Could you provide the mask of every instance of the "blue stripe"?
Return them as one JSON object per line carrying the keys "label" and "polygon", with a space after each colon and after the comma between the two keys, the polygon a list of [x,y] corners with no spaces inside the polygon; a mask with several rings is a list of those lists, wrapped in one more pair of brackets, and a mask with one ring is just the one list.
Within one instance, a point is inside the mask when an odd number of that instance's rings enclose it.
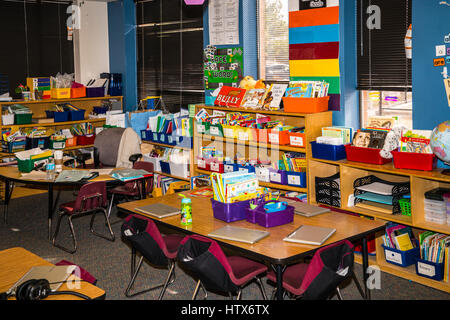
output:
{"label": "blue stripe", "polygon": [[334,24],[332,25],[326,25],[306,27],[289,28],[289,43],[292,44],[321,43],[324,42],[339,42],[340,38],[339,33],[339,24]]}

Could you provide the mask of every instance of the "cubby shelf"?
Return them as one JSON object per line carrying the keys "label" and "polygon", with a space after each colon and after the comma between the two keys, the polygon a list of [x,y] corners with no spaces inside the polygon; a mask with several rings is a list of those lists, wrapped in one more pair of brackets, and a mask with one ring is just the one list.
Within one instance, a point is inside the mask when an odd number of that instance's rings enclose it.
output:
{"label": "cubby shelf", "polygon": [[[317,204],[315,196],[315,177],[326,177],[340,172],[340,185],[341,205],[340,209],[350,212],[373,218],[378,220],[389,221],[413,227],[414,230],[428,230],[446,234],[450,234],[450,226],[446,224],[439,224],[425,221],[424,200],[424,193],[438,187],[445,187],[450,188],[450,176],[442,174],[442,170],[424,171],[415,170],[397,169],[390,163],[383,165],[368,164],[348,161],[346,160],[334,161],[311,158],[307,161],[309,170],[308,181],[310,192],[308,198],[311,204]],[[409,181],[411,188],[411,216],[406,216],[399,214],[388,214],[348,205],[348,198],[354,191],[353,184],[354,180],[367,175],[374,175],[378,177],[389,181],[402,182]],[[433,280],[417,275],[414,265],[405,268],[386,262],[382,245],[381,233],[376,236],[376,258],[371,260],[370,263],[378,266],[383,271],[446,292],[450,292],[450,283],[442,281]],[[357,262],[361,260],[355,259]]]}

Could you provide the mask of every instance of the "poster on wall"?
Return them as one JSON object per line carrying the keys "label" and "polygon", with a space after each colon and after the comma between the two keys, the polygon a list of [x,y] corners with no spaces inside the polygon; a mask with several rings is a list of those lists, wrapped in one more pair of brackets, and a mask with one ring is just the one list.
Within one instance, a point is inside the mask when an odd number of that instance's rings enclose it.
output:
{"label": "poster on wall", "polygon": [[209,43],[212,45],[239,45],[239,0],[209,0],[208,8],[209,26]]}
{"label": "poster on wall", "polygon": [[238,87],[243,77],[243,47],[225,48],[217,48],[212,45],[208,45],[204,50],[204,72],[205,90],[214,90],[224,85],[234,87]]}

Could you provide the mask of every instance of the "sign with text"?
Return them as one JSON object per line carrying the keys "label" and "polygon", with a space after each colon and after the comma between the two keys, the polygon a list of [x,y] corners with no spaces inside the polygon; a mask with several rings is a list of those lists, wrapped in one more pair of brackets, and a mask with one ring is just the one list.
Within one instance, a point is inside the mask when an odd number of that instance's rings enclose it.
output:
{"label": "sign with text", "polygon": [[243,50],[241,47],[229,48],[217,48],[213,46],[207,46],[204,50],[204,72],[205,90],[214,90],[224,85],[228,85],[234,87],[238,87],[243,77]]}

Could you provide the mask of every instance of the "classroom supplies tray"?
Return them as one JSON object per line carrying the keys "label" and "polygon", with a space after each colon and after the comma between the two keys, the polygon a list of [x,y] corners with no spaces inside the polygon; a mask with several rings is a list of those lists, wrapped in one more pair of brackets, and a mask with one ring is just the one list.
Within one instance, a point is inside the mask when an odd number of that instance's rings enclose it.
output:
{"label": "classroom supplies tray", "polygon": [[394,167],[400,169],[407,169],[427,171],[431,171],[435,168],[437,163],[437,157],[433,154],[419,153],[405,152],[391,151],[393,158]]}
{"label": "classroom supplies tray", "polygon": [[340,177],[340,173],[335,173],[337,174],[327,177],[315,177],[315,190],[316,202],[336,207],[340,207],[341,205],[340,186],[339,181]]}
{"label": "classroom supplies tray", "polygon": [[[384,185],[388,191],[389,195],[396,196],[401,196],[410,193],[410,182],[393,182],[381,179],[374,175],[371,175],[356,179],[353,184],[356,193],[356,189],[376,183],[379,185]],[[376,189],[372,189],[374,190],[370,192],[379,193]],[[361,191],[370,191],[368,189]]]}
{"label": "classroom supplies tray", "polygon": [[380,149],[360,147],[353,146],[350,144],[345,145],[347,160],[349,161],[366,163],[373,164],[382,165],[388,163],[392,161],[392,159],[386,159],[380,156]]}
{"label": "classroom supplies tray", "polygon": [[273,201],[261,202],[255,209],[246,208],[247,214],[246,219],[248,222],[255,223],[266,228],[274,227],[290,223],[294,220],[294,207],[287,205],[285,209],[280,211],[276,212],[267,213],[264,209],[264,205]]}
{"label": "classroom supplies tray", "polygon": [[346,159],[346,152],[345,145],[331,145],[318,143],[314,141],[311,142],[311,146],[312,154],[313,158],[328,160],[335,161],[339,160]]}
{"label": "classroom supplies tray", "polygon": [[250,200],[236,202],[234,203],[224,203],[211,199],[213,214],[214,218],[227,222],[227,223],[246,219],[247,215],[247,208],[249,208]]}

